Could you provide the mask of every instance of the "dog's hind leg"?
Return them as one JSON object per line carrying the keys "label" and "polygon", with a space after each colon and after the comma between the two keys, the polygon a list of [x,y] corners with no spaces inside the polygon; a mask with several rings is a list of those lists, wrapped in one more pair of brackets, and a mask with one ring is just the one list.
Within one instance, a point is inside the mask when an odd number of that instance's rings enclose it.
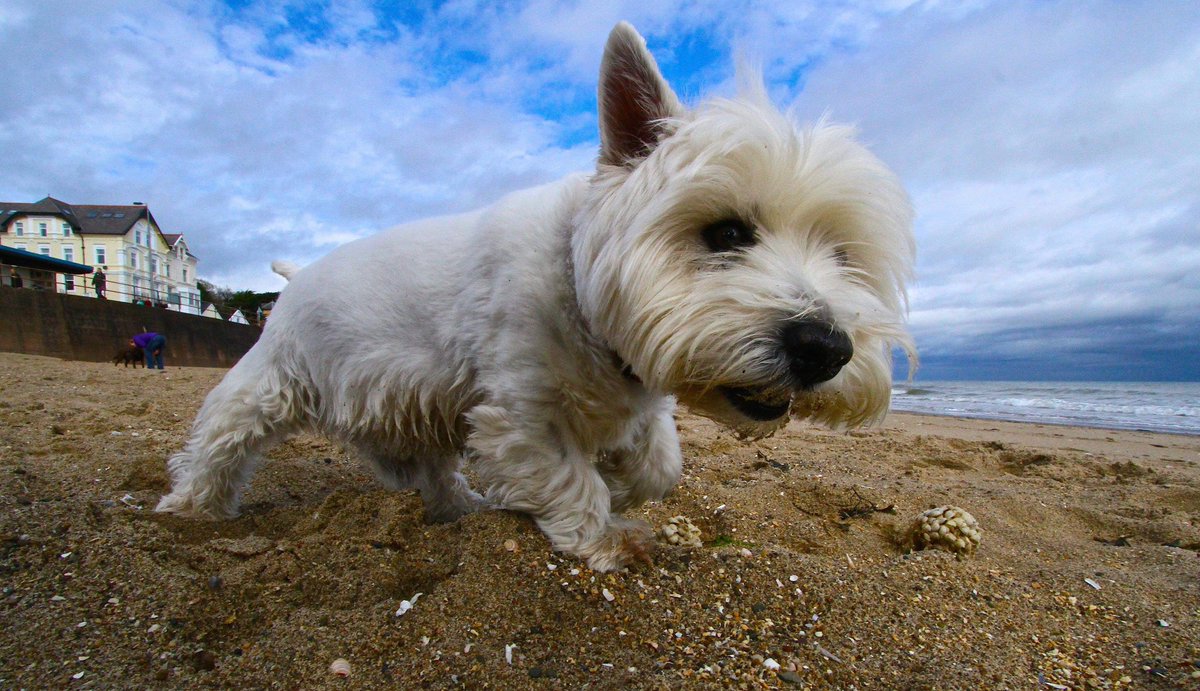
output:
{"label": "dog's hind leg", "polygon": [[674,402],[667,397],[654,411],[650,412],[633,435],[629,444],[609,451],[598,467],[610,491],[612,512],[619,513],[641,505],[646,501],[661,500],[677,483],[683,468],[679,441],[673,414]]}
{"label": "dog's hind leg", "polygon": [[462,460],[459,454],[446,458],[427,459],[422,464],[417,486],[425,505],[425,517],[427,521],[435,523],[452,522],[464,515],[486,507],[487,503],[483,496],[472,490],[461,471]]}
{"label": "dog's hind leg", "polygon": [[556,550],[572,553],[584,559],[590,567],[598,571],[617,570],[636,561],[649,561],[653,533],[647,524],[613,515],[610,510],[610,491],[590,459],[575,446],[567,433],[552,428],[540,429],[520,424],[522,420],[506,409],[493,406],[476,406],[467,415],[472,431],[468,444],[479,457],[478,470],[488,486],[488,498],[504,508],[529,513]]}
{"label": "dog's hind leg", "polygon": [[172,491],[161,499],[156,510],[210,518],[229,518],[237,515],[243,490],[256,468],[262,452],[291,434],[307,414],[304,396],[256,347],[251,350],[207,397],[197,417],[185,447],[168,461],[168,469],[172,479]]}
{"label": "dog's hind leg", "polygon": [[374,447],[360,444],[357,450],[369,459],[371,467],[379,481],[387,487],[394,490],[417,489],[425,506],[425,519],[432,523],[452,522],[464,515],[486,507],[486,502],[482,496],[471,489],[466,479],[461,473],[462,457],[458,452],[422,454],[416,457],[387,453]]}

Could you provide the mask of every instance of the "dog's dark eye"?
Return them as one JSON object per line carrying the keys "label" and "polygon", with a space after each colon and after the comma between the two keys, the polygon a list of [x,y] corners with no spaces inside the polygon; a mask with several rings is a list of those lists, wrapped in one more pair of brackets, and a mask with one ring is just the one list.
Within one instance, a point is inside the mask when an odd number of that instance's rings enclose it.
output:
{"label": "dog's dark eye", "polygon": [[735,251],[752,246],[758,241],[753,229],[741,221],[734,219],[726,219],[707,226],[702,232],[703,240],[712,252],[724,252]]}

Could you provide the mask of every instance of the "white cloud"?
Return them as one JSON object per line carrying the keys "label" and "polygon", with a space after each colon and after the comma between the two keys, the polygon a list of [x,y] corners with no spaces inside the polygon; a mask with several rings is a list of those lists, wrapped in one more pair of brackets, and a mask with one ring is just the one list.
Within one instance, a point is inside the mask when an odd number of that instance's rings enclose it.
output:
{"label": "white cloud", "polygon": [[[853,56],[813,69],[799,107],[810,115],[830,109],[836,117],[859,122],[865,136],[910,184],[918,212],[920,281],[913,295],[913,324],[922,350],[938,355],[963,352],[1012,354],[1013,343],[998,336],[1014,330],[1040,335],[1023,341],[1047,352],[1105,349],[1113,320],[1147,323],[1146,329],[1200,331],[1200,221],[1200,70],[1200,13],[1194,5],[1121,3],[1086,7],[1054,3],[998,3],[952,18],[921,7],[883,21],[872,39]],[[1058,332],[1065,325],[1092,326],[1088,339]]]}

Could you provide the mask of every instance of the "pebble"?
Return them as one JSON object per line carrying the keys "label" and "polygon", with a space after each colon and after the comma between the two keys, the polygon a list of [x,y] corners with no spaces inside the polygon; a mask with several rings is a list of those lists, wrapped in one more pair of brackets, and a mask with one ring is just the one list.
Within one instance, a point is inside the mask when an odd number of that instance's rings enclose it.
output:
{"label": "pebble", "polygon": [[791,684],[802,685],[804,682],[800,676],[794,672],[790,671],[783,671],[778,673],[778,678],[783,681]]}
{"label": "pebble", "polygon": [[193,657],[193,663],[198,671],[211,671],[215,669],[216,665],[216,657],[211,651],[205,650],[198,650]]}

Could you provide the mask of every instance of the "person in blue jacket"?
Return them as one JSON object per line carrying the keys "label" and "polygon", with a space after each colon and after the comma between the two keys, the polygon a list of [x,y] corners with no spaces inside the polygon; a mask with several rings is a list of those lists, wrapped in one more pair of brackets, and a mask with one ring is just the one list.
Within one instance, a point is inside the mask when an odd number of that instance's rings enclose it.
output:
{"label": "person in blue jacket", "polygon": [[164,369],[163,360],[163,352],[165,348],[166,340],[164,336],[155,332],[147,331],[136,335],[131,339],[130,343],[143,349],[146,369],[153,369],[157,366],[160,371]]}

